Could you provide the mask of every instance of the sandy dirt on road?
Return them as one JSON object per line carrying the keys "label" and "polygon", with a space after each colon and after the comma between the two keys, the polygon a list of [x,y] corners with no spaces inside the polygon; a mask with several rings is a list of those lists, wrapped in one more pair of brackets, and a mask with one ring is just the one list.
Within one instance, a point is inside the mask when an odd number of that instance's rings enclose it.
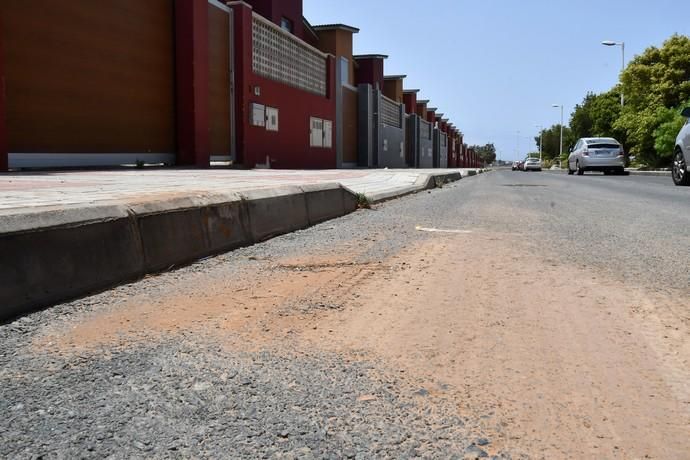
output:
{"label": "sandy dirt on road", "polygon": [[489,453],[513,448],[537,458],[690,458],[690,312],[683,302],[629,286],[589,270],[531,253],[507,235],[442,233],[432,233],[425,241],[385,261],[360,264],[352,262],[352,253],[325,259],[309,257],[274,262],[269,267],[236,279],[204,285],[201,278],[179,283],[174,293],[151,302],[133,299],[124,306],[97,314],[68,331],[57,331],[42,338],[39,347],[48,344],[69,351],[105,344],[147,340],[154,334],[172,334],[187,331],[215,334],[226,346],[256,348],[293,341],[303,346],[345,353],[363,353],[384,359],[389,366],[425,382],[432,402],[435,388],[450,389],[461,415],[477,421],[491,440]]}

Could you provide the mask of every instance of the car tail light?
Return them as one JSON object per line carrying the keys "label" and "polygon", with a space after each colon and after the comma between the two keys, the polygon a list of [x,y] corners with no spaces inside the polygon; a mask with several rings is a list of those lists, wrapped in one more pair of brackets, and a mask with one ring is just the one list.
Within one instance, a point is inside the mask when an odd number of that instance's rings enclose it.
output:
{"label": "car tail light", "polygon": [[582,152],[583,156],[589,156],[589,151],[587,150],[583,150]]}
{"label": "car tail light", "polygon": [[624,149],[621,147],[619,150],[618,156],[621,157],[625,155]]}

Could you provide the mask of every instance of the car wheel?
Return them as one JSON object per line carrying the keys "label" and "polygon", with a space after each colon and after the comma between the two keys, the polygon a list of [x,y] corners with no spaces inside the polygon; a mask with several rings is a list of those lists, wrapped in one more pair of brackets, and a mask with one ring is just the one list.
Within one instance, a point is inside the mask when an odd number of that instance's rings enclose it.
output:
{"label": "car wheel", "polygon": [[567,171],[568,175],[573,175],[575,171],[570,169],[570,162],[568,161],[567,167]]}
{"label": "car wheel", "polygon": [[687,172],[687,165],[685,159],[681,150],[677,149],[674,157],[672,169],[672,175],[675,185],[680,186],[690,186],[690,173]]}
{"label": "car wheel", "polygon": [[576,165],[577,175],[581,175],[580,176],[584,175],[584,168],[581,167],[579,161],[579,159],[576,163]]}

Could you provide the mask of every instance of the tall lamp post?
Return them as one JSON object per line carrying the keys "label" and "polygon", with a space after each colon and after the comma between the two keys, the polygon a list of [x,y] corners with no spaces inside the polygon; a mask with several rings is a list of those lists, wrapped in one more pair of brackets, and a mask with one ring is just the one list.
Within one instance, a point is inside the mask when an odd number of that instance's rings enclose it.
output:
{"label": "tall lamp post", "polygon": [[564,127],[563,122],[564,110],[564,106],[561,104],[553,104],[552,107],[555,108],[560,108],[561,113],[560,130],[560,145],[559,164],[559,168],[562,168],[563,145],[563,141]]}
{"label": "tall lamp post", "polygon": [[543,160],[542,161],[543,139],[543,128],[545,128],[541,125],[536,125],[537,129],[538,127],[540,131],[539,153],[539,158],[541,163]]}
{"label": "tall lamp post", "polygon": [[[602,45],[607,46],[619,46],[621,47],[622,55],[622,71],[626,70],[625,69],[625,42],[606,41],[602,41]],[[625,102],[625,99],[622,87],[621,88],[621,106],[624,106]]]}

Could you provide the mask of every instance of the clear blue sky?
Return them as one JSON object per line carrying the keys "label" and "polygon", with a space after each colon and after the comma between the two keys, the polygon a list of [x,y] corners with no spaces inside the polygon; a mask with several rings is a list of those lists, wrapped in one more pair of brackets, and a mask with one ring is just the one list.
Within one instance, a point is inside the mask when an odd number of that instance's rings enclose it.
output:
{"label": "clear blue sky", "polygon": [[560,111],[551,107],[555,103],[565,105],[566,124],[572,110],[588,91],[602,92],[616,84],[621,65],[620,48],[604,47],[599,43],[603,40],[625,41],[627,60],[652,45],[660,45],[673,33],[690,34],[690,0],[533,0],[425,0],[304,0],[304,14],[312,24],[343,23],[362,29],[355,37],[355,54],[378,53],[390,55],[385,65],[386,74],[407,74],[406,88],[421,88],[420,98],[429,99],[465,133],[466,142],[473,144],[495,142],[500,159],[516,159],[519,133],[520,157],[537,149],[533,139],[539,130],[534,125],[549,126],[560,121]]}

